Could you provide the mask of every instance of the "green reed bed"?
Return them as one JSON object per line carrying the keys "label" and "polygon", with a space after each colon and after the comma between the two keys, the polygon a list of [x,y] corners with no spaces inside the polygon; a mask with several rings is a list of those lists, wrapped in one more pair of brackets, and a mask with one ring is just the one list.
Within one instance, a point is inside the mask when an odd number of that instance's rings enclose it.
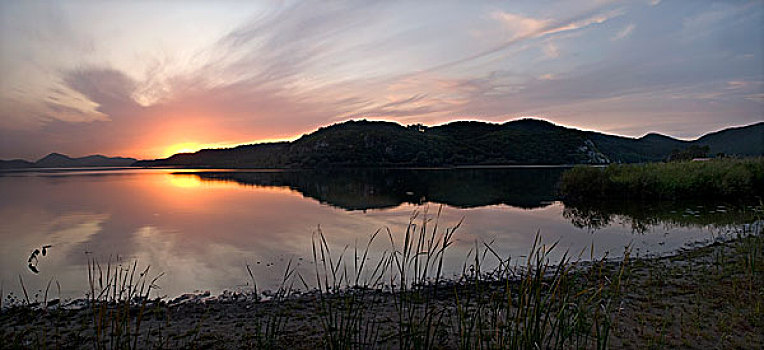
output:
{"label": "green reed bed", "polygon": [[568,200],[580,200],[613,198],[652,199],[707,198],[713,199],[764,196],[764,157],[741,159],[726,158],[703,161],[689,161],[662,163],[634,164],[612,164],[604,168],[578,166],[563,173],[560,188],[561,194]]}

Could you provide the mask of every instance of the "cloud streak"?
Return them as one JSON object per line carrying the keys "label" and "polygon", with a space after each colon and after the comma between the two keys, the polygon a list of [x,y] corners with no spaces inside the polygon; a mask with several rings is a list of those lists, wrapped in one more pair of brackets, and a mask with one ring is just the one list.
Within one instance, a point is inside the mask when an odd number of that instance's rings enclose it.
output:
{"label": "cloud streak", "polygon": [[616,33],[612,38],[611,41],[616,41],[621,40],[629,36],[633,32],[636,27],[634,24],[629,24],[621,30]]}

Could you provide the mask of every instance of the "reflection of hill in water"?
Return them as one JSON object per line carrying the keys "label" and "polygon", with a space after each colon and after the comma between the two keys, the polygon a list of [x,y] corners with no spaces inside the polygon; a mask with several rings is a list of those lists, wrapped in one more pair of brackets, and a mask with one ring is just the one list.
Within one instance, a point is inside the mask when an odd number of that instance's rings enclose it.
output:
{"label": "reflection of hill in water", "polygon": [[523,208],[543,207],[556,200],[556,186],[563,168],[484,168],[480,169],[357,169],[260,172],[210,172],[176,173],[186,176],[196,176],[205,181],[232,181],[243,185],[285,187],[298,191],[306,196],[327,204],[349,210],[364,210],[396,207],[404,203],[421,204],[425,202],[439,203],[462,208],[468,208],[502,204]]}
{"label": "reflection of hill in water", "polygon": [[616,224],[622,224],[630,227],[634,233],[644,233],[656,227],[663,226],[667,228],[674,227],[721,227],[734,226],[754,222],[761,213],[756,203],[727,203],[703,201],[655,201],[651,202],[639,201],[594,201],[586,203],[564,203],[565,207],[563,214],[574,226],[595,231]]}
{"label": "reflection of hill in water", "polygon": [[[527,209],[544,207],[557,200],[556,189],[563,168],[488,168],[458,169],[353,169],[278,171],[228,171],[182,172],[176,176],[194,176],[204,181],[226,181],[246,186],[287,187],[322,203],[347,210],[360,210],[393,208],[405,203],[422,204],[427,202],[447,205],[460,208],[470,208],[502,204]],[[759,203],[743,203],[647,201],[613,201],[565,202],[563,214],[574,226],[594,231],[614,225],[630,226],[634,233],[644,233],[659,227],[724,227],[754,222],[756,214],[753,208]]]}

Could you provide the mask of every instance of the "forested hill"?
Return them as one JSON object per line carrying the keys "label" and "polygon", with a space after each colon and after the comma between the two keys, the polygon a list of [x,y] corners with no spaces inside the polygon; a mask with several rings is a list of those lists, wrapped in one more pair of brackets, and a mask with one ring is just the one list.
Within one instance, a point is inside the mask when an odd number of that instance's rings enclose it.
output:
{"label": "forested hill", "polygon": [[665,160],[672,154],[694,146],[710,156],[720,153],[750,156],[764,155],[764,123],[725,130],[704,136],[694,141],[684,141],[657,134],[649,134],[640,138],[629,138],[563,127],[542,120],[525,119],[498,124],[472,121],[460,121],[432,127],[417,125],[403,126],[393,122],[371,121],[349,121],[321,128],[294,141],[248,145],[225,149],[208,149],[193,153],[179,154],[163,159],[136,162],[135,166],[218,167],[233,168],[302,168],[388,166],[440,166],[538,164],[601,164],[613,162],[640,162]]}

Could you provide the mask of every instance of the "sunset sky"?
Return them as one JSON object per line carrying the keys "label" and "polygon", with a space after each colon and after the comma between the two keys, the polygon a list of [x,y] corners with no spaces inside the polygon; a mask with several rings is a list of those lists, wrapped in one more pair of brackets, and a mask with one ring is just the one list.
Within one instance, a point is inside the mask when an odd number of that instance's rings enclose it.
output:
{"label": "sunset sky", "polygon": [[459,119],[500,122],[523,117],[537,117],[568,126],[636,137],[654,131],[682,138],[693,138],[706,132],[764,120],[764,1],[645,0],[635,1],[332,1],[314,2],[292,1],[12,1],[0,1],[0,158],[36,159],[54,151],[76,156],[98,153],[146,158],[164,157],[179,151],[273,140],[292,139],[317,127],[350,119],[380,119],[433,125]]}

